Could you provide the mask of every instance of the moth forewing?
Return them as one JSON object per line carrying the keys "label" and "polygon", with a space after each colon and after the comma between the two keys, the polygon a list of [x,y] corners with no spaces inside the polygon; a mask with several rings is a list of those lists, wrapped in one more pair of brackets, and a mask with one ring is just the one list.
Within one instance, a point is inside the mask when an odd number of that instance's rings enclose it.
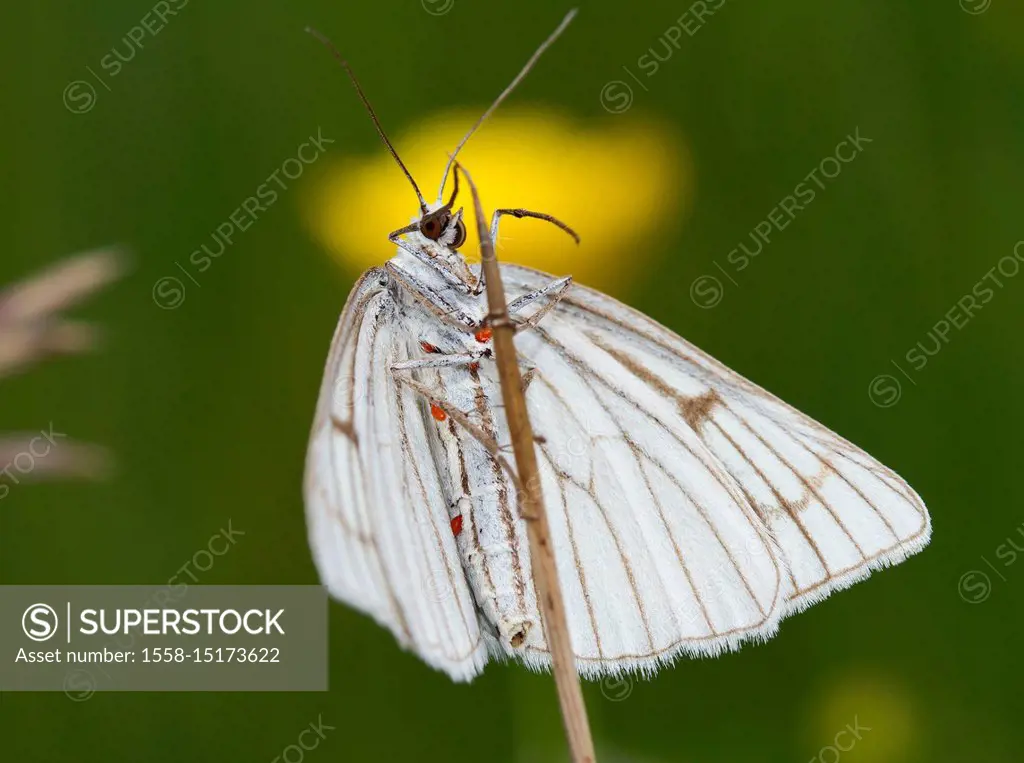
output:
{"label": "moth forewing", "polygon": [[408,337],[398,318],[399,308],[393,295],[394,284],[381,269],[369,270],[352,292],[335,333],[320,394],[306,466],[305,493],[310,541],[321,578],[333,595],[374,617],[424,660],[460,681],[476,676],[487,658],[479,628],[477,614],[449,526],[448,514],[438,473],[430,462],[428,437],[418,394],[395,384],[389,365],[410,356]]}
{"label": "moth forewing", "polygon": [[[727,482],[778,543],[787,592],[782,615],[802,608],[867,575],[873,569],[895,563],[923,548],[930,538],[930,519],[922,501],[904,480],[863,451],[734,372],[651,319],[594,290],[576,285],[533,335],[541,351],[560,358],[606,400],[622,402],[614,415],[632,417],[633,425],[622,428],[622,436],[637,444],[641,432],[682,423],[695,435],[718,474],[728,474]],[[506,282],[524,290],[536,288],[548,278],[529,269],[506,267]],[[543,389],[544,362],[537,362],[539,389]],[[652,454],[662,450],[651,444],[640,449]],[[570,374],[564,371],[558,378],[563,388]],[[705,489],[690,495],[708,495]]]}

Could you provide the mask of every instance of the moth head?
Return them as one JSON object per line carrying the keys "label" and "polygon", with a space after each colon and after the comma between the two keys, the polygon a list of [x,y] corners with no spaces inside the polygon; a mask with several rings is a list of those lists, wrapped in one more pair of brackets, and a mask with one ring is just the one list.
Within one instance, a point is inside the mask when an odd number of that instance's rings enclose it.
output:
{"label": "moth head", "polygon": [[452,209],[459,190],[459,179],[457,171],[454,175],[454,188],[448,203],[425,212],[419,220],[419,232],[426,238],[454,250],[458,249],[466,241],[466,229],[462,218],[463,208],[459,209],[453,213]]}
{"label": "moth head", "polygon": [[462,208],[453,214],[449,207],[442,207],[433,212],[430,212],[422,217],[419,222],[420,233],[429,240],[437,242],[451,249],[457,249],[466,241],[466,229],[462,217]]}

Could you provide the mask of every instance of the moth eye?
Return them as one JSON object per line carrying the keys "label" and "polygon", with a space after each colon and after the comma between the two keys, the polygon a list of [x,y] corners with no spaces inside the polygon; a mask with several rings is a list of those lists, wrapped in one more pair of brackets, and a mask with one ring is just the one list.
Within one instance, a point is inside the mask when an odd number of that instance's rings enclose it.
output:
{"label": "moth eye", "polygon": [[436,218],[432,218],[420,224],[421,226],[420,231],[428,238],[432,240],[436,240],[440,234],[439,224]]}
{"label": "moth eye", "polygon": [[457,221],[456,236],[451,246],[452,249],[457,249],[466,241],[466,229],[462,220]]}

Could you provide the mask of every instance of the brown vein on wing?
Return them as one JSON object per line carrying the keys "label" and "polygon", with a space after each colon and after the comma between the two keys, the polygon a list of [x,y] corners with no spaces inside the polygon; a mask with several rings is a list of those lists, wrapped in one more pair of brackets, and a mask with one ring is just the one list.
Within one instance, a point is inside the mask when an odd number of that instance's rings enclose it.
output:
{"label": "brown vein on wing", "polygon": [[[688,565],[685,560],[678,542],[664,512],[664,507],[659,499],[647,473],[643,466],[642,459],[645,455],[636,443],[627,438],[626,442],[630,448],[638,469],[653,500],[661,523],[670,540],[678,563],[684,574],[712,636],[718,635],[712,622],[703,597],[694,582]],[[679,621],[675,609],[671,607],[671,613],[679,632],[682,633],[683,628]]]}
{"label": "brown vein on wing", "polygon": [[[578,661],[592,663],[603,663],[609,660],[635,659],[637,660],[655,658],[677,650],[683,644],[695,643],[718,642],[733,636],[742,636],[751,632],[755,628],[747,627],[737,627],[719,633],[717,637],[683,637],[667,645],[663,648],[644,653],[624,653],[606,658],[596,658],[577,656]],[[689,450],[689,445],[681,440],[662,422],[645,410],[644,413],[683,446]],[[560,349],[560,345],[538,327],[534,334],[540,336],[560,354],[565,355]],[[542,654],[548,654],[547,650],[526,646],[526,651]],[[623,327],[635,334],[640,334],[632,327],[622,323]],[[778,561],[769,549],[774,564],[778,575]],[[538,373],[536,378],[543,380],[549,385],[542,373]],[[731,497],[733,491],[723,485]],[[736,502],[741,507],[745,505],[741,499]],[[776,586],[776,598],[780,586]],[[574,481],[577,487],[582,487]],[[717,473],[713,471],[717,480]],[[647,321],[651,320],[642,316]],[[528,270],[520,268],[516,270]]]}
{"label": "brown vein on wing", "polygon": [[691,428],[699,435],[703,425],[711,416],[716,405],[722,402],[715,388],[708,388],[704,393],[694,396],[684,395],[661,378],[655,375],[629,355],[606,342],[595,332],[591,332],[586,335],[597,346],[616,360],[637,378],[650,386],[663,395],[675,401],[678,406],[680,414]]}
{"label": "brown vein on wing", "polygon": [[[416,640],[408,624],[404,610],[400,601],[396,594],[396,590],[390,578],[387,566],[385,564],[374,534],[374,546],[378,552],[375,556],[379,567],[387,596],[395,613],[398,625],[405,635],[408,643],[416,643]],[[386,373],[383,369],[387,367],[378,365],[377,358],[378,344],[376,340],[379,330],[379,324],[374,323],[371,337],[369,338],[370,348],[369,367],[373,370]],[[372,441],[375,433],[373,427],[370,427],[368,434]],[[365,473],[370,473],[370,464],[363,464]],[[374,493],[379,489],[380,485],[374,485]],[[367,499],[373,503],[373,498],[367,494]],[[387,500],[383,495],[377,498]],[[384,402],[384,398],[380,402]]]}
{"label": "brown vein on wing", "polygon": [[334,430],[351,440],[354,446],[358,447],[358,436],[351,421],[344,421],[331,414],[331,423]]}
{"label": "brown vein on wing", "polygon": [[[804,486],[828,512],[862,557],[866,559],[867,555],[852,535],[845,523],[841,520],[832,506],[824,498],[813,484],[798,470],[742,416],[730,407],[726,406],[739,421],[742,426],[761,442],[763,446],[769,450],[777,460],[785,466]],[[827,566],[825,572],[829,572]],[[790,439],[794,439],[790,434]]]}
{"label": "brown vein on wing", "polygon": [[876,514],[896,540],[899,541],[899,536],[888,519],[874,502],[827,458],[823,458],[820,454],[810,448],[798,438],[794,438],[799,445],[818,460],[828,472],[830,472],[836,476],[849,487]]}
{"label": "brown vein on wing", "polygon": [[[733,387],[733,393],[741,398],[746,393],[794,416],[795,422],[787,422],[774,412],[761,411],[768,418],[785,429],[794,424],[800,426],[800,435],[814,441],[873,476],[880,485],[903,498],[922,519],[920,530],[902,542],[909,543],[922,536],[927,528],[927,510],[902,479],[889,468],[873,459],[868,465],[852,457],[849,453],[864,453],[860,448],[761,387],[751,382],[700,349],[644,314],[607,296],[586,287],[575,285],[573,291],[564,297],[558,309],[564,318],[575,310],[574,320],[591,325],[604,321],[618,334],[632,335],[636,340],[648,342],[653,349],[662,351],[670,361],[680,362],[686,366],[684,372],[697,376],[713,386]],[[523,282],[528,285],[537,272],[527,268],[508,268],[510,276],[515,270],[524,273]],[[795,595],[814,590],[830,583],[830,577],[802,591],[794,583]],[[596,305],[610,303],[614,309],[626,315],[626,320]],[[872,561],[887,552],[880,552],[866,561]],[[689,355],[679,347],[689,350],[694,355]],[[632,655],[639,658],[655,655]],[[650,329],[662,334],[657,337]],[[856,567],[835,574],[842,574]]]}
{"label": "brown vein on wing", "polygon": [[[509,505],[509,488],[500,464],[495,459],[491,459],[492,477],[498,488],[497,496],[500,518],[511,552],[517,604],[522,612],[526,612],[526,585],[524,576],[518,535],[516,531],[515,520]],[[478,371],[472,371],[471,375],[474,385],[474,396],[476,408],[481,418],[481,430],[493,441],[497,442],[496,428],[486,393],[483,388]],[[487,559],[486,553],[482,558]]]}
{"label": "brown vein on wing", "polygon": [[[694,505],[710,528],[743,582],[756,606],[761,607],[749,584],[720,535],[716,526],[712,524],[703,506],[697,502],[693,497],[663,465],[648,454],[644,453],[649,461],[659,467],[687,499]],[[632,450],[639,448],[626,433],[619,419],[604,401],[594,388],[590,378],[581,372],[579,376],[584,385],[589,389],[597,404],[602,408],[609,419],[615,423],[619,430],[621,438]],[[625,402],[629,403],[634,409],[648,413],[634,400],[623,391],[612,385],[599,374],[595,373],[594,377],[602,381],[604,385]],[[567,348],[552,337],[547,335],[549,341],[562,351],[563,360],[569,363],[579,372],[578,359],[568,352]],[[651,635],[641,598],[636,595],[638,605],[641,611],[648,637],[653,647],[653,639]],[[596,493],[590,488],[585,489],[597,503]],[[553,389],[553,385],[548,382],[546,378],[542,377],[546,386]],[[633,579],[631,570],[626,570],[632,584]],[[657,500],[654,493],[650,490],[652,498],[657,506]],[[708,624],[713,634],[715,630],[709,619]],[[556,393],[563,405],[567,406],[566,402]],[[624,555],[623,557],[624,564],[628,567]],[[689,580],[689,573],[687,569],[686,574]],[[640,469],[643,475],[642,465]],[[674,545],[676,540],[672,539]],[[634,593],[636,594],[635,584]]]}
{"label": "brown vein on wing", "polygon": [[[723,379],[734,384],[750,394],[775,400],[774,396],[730,369],[719,361],[683,339],[648,316],[616,300],[614,305],[636,319],[636,324],[629,323],[612,314],[593,305],[581,301],[570,293],[564,298],[561,303],[604,321],[615,328],[619,334],[623,333],[630,334],[642,339],[660,349],[666,354],[689,365],[707,383],[708,378],[716,380]],[[688,354],[672,344],[640,327],[653,327],[671,336],[672,340],[688,349],[693,354]],[[592,290],[587,290],[592,295],[612,299]]]}
{"label": "brown vein on wing", "polygon": [[[924,520],[927,512],[923,505],[913,494],[903,479],[891,469],[876,460],[860,448],[827,430],[828,437],[820,437],[819,430],[811,431],[799,430],[799,436],[813,442],[871,475],[882,486],[905,500]],[[852,454],[863,456],[867,462],[854,458]],[[782,422],[775,421],[780,427]]]}
{"label": "brown vein on wing", "polygon": [[896,549],[900,549],[921,537],[925,532],[928,523],[923,522],[921,526],[914,534],[887,548],[879,551],[865,558],[862,562],[851,565],[836,572],[830,577],[806,588],[795,590],[789,600],[807,594],[829,585],[838,578],[862,569],[874,561],[888,555]]}
{"label": "brown vein on wing", "polygon": [[[535,376],[541,385],[546,388],[555,399],[561,407],[562,411],[568,414],[579,430],[589,437],[592,444],[595,440],[589,431],[589,425],[582,420],[577,416],[575,411],[558,388],[554,385],[542,373]],[[588,465],[589,480],[593,482],[593,460],[591,459]]]}
{"label": "brown vein on wing", "polygon": [[[682,637],[661,648],[643,653],[622,653],[602,658],[576,655],[578,661],[593,663],[604,663],[609,661],[630,660],[639,660],[659,657],[676,650],[683,644],[714,642],[722,642],[733,636],[745,637],[752,637],[752,632],[765,623],[759,623],[753,626],[742,626],[719,632],[716,636],[692,636]],[[548,650],[526,645],[524,651],[541,654],[549,654]]]}
{"label": "brown vein on wing", "polygon": [[893,546],[889,550],[918,537],[924,532],[928,525],[927,510],[905,482],[885,466],[881,467],[897,482],[895,486],[886,481],[881,474],[858,461],[841,451],[835,451],[835,455],[845,459],[850,463],[860,468],[875,478],[884,488],[889,490],[899,498],[917,514],[921,521],[919,528],[913,535],[907,538],[903,538],[893,529],[894,535],[897,539],[897,543]]}
{"label": "brown vein on wing", "polygon": [[[353,487],[352,500],[355,524],[350,524],[343,510],[343,491],[336,468],[338,462],[335,438],[329,428],[323,432],[326,443],[329,474],[324,475],[324,481],[334,487],[334,502],[327,500],[331,515],[338,523],[343,533],[353,538],[360,544],[377,548],[371,529],[369,533],[362,529],[358,509],[358,500],[354,486],[360,484],[361,474],[356,468],[361,458],[357,436],[350,437],[350,446],[354,451],[351,457],[343,459],[349,473],[350,483]],[[339,344],[331,352],[331,361],[328,365],[330,382],[326,380],[321,395],[326,394],[328,410],[335,402],[331,390],[341,364],[349,358],[349,378],[354,378],[354,370],[356,353],[355,344]],[[364,303],[377,294],[371,294],[363,299],[350,314],[346,311],[351,321],[342,325],[353,331],[361,330],[366,316]],[[334,415],[330,411],[331,428],[336,429],[337,425]],[[372,581],[373,577],[368,567],[365,572]],[[351,354],[345,352],[345,348],[349,346],[353,347]],[[324,431],[326,425],[322,422],[319,427]],[[352,427],[351,419],[347,424]],[[373,337],[376,331],[375,323]]]}
{"label": "brown vein on wing", "polygon": [[[718,526],[711,521],[710,514],[706,506],[695,497],[690,491],[664,464],[652,454],[646,452],[641,449],[627,437],[630,446],[639,449],[647,460],[661,470],[670,481],[696,509],[702,519],[711,531],[728,559],[736,571],[748,594],[763,616],[767,617],[770,611],[766,612],[755,594],[749,581],[719,532]],[[756,528],[752,528],[765,547],[766,551],[771,555],[771,550],[762,537],[757,533]]]}
{"label": "brown vein on wing", "polygon": [[[618,551],[638,609],[645,632],[653,649],[653,637],[645,607],[642,598],[639,594],[632,569],[622,548],[620,539],[600,501],[594,485],[595,471],[593,462],[591,462],[589,472],[590,476],[588,485],[584,486],[567,473],[554,467],[556,475],[563,476],[586,493],[600,510]],[[542,376],[542,382],[557,400],[564,410],[570,411],[573,419],[580,423],[573,413],[571,407],[555,386]],[[611,420],[617,422],[605,404],[595,394],[595,399]],[[580,430],[586,431],[585,427],[581,425]],[[620,428],[620,432],[625,439],[625,434]]]}
{"label": "brown vein on wing", "polygon": [[[326,411],[319,406],[316,417],[318,423],[322,425],[326,417],[331,413],[335,400],[333,388],[339,378],[338,367],[346,355],[345,347],[353,347],[348,379],[354,379],[353,369],[355,362],[355,343],[350,336],[354,333],[357,337],[366,315],[366,304],[381,294],[378,290],[366,293],[355,303],[347,304],[340,321],[341,330],[333,338],[321,391],[321,400]],[[347,422],[351,423],[354,406],[354,384],[348,384],[346,407]],[[353,289],[352,294],[357,292],[362,282],[362,279]]]}
{"label": "brown vein on wing", "polygon": [[[704,430],[705,423],[710,422],[721,430],[714,418],[715,408],[723,404],[723,399],[713,387],[701,394],[693,396],[684,395],[659,377],[653,374],[628,354],[613,347],[592,332],[589,337],[595,344],[615,359],[636,377],[649,385],[661,394],[674,400],[678,405],[680,414],[697,436],[707,445]],[[746,501],[762,523],[766,523],[767,519],[760,505],[746,489],[738,477],[729,472],[728,464],[719,459],[723,467],[730,475]],[[728,438],[733,446],[748,463],[755,466],[739,445]],[[774,487],[762,476],[769,487],[774,491]],[[784,499],[776,493],[777,498],[783,503]],[[789,570],[790,578],[794,574]]]}
{"label": "brown vein on wing", "polygon": [[[594,372],[592,376],[603,384],[608,390],[659,426],[665,432],[688,451],[714,478],[732,500],[753,532],[764,542],[756,517],[756,503],[748,503],[745,497],[737,496],[735,490],[742,489],[730,474],[728,480],[723,478],[722,470],[707,461],[703,454],[695,450],[673,430],[652,413],[599,373]],[[545,331],[537,328],[537,333],[577,371],[581,380],[590,388],[598,402],[608,411],[611,418],[618,423],[617,419],[605,405],[593,387],[579,359],[569,351],[567,347]],[[719,534],[717,526],[712,524],[706,510],[682,485],[663,465],[658,464],[698,508],[715,534],[757,606],[762,608],[748,581]],[[777,584],[781,575],[777,560],[769,547],[765,546],[777,571]],[[628,439],[620,425],[624,438]],[[623,366],[628,372],[630,366]],[[679,394],[668,388],[675,395]]]}
{"label": "brown vein on wing", "polygon": [[[776,540],[769,523],[767,513],[762,505],[749,491],[744,483],[738,477],[734,477],[738,488],[742,492],[747,503],[752,506],[759,519],[762,521],[764,531],[774,540]],[[794,588],[798,587],[792,568],[787,563],[784,568],[792,583]],[[764,538],[759,535],[767,552],[774,560],[775,556],[771,546]],[[767,482],[766,478],[762,477],[769,489],[774,488]],[[721,428],[717,421],[712,421],[721,432]],[[740,452],[741,457],[745,458],[745,454]],[[779,572],[778,564],[775,569]],[[812,550],[816,547],[811,544]],[[739,449],[734,443],[733,447]],[[778,595],[776,592],[776,600]],[[772,607],[774,609],[774,601]]]}
{"label": "brown vein on wing", "polygon": [[926,509],[904,480],[891,469],[873,459],[871,464],[865,464],[843,451],[837,450],[834,453],[870,474],[885,488],[895,493],[902,498],[925,520],[927,513]]}
{"label": "brown vein on wing", "polygon": [[[709,462],[705,455],[715,456],[709,449],[696,450],[674,430],[636,402],[625,392],[602,378],[606,387],[657,424],[699,461],[737,505],[752,526],[757,532],[757,525],[747,513],[747,508],[763,526],[759,505],[753,501],[740,483],[728,471],[727,466],[715,457],[714,462]],[[659,378],[652,375],[626,354],[613,349],[611,356],[641,381],[649,384],[657,391],[672,398],[679,407],[679,412],[695,435],[702,440],[704,415],[711,416],[715,407],[723,402],[717,392],[711,389],[701,395],[690,397],[683,395]],[[601,349],[608,352],[607,345],[596,345]],[[629,359],[629,364],[623,364],[622,359]]]}
{"label": "brown vein on wing", "polygon": [[[750,524],[756,528],[754,521],[756,514],[754,507],[747,504],[744,497],[738,491],[738,486],[722,465],[709,462],[706,457],[712,454],[703,447],[698,451],[694,449],[692,444],[683,439],[678,433],[622,390],[599,374],[593,373],[594,377],[600,380],[603,386],[654,423],[694,457],[714,478],[735,503]],[[568,347],[542,328],[538,327],[534,329],[535,335],[544,341],[584,379],[592,372],[578,357],[569,351]]]}
{"label": "brown vein on wing", "polygon": [[[357,343],[351,340],[350,334],[354,333],[357,338],[366,320],[366,304],[380,294],[379,289],[367,293],[351,306],[347,304],[340,323],[342,329],[333,340],[321,393],[317,417],[320,429],[325,426],[320,409],[326,408],[333,429],[343,428],[350,431],[349,439],[354,450],[354,457],[344,459],[352,486],[360,484],[361,474],[357,472],[356,465],[362,460],[353,423],[355,384],[350,382],[347,386],[348,400],[345,406],[349,417],[348,421],[341,421],[334,416],[332,408],[336,402],[333,392],[342,364],[348,361],[347,378],[353,381],[357,354]],[[326,434],[330,475],[325,475],[326,481],[333,485],[336,499],[331,513],[341,527],[342,532],[356,539],[360,544],[376,546],[372,530],[368,533],[361,528],[358,499],[353,488],[353,506],[355,525],[350,524],[342,509],[343,500],[339,474],[335,471],[338,461],[334,438],[329,430]],[[379,309],[375,314],[370,337],[371,347],[376,338]],[[365,275],[353,289],[353,295],[370,275]],[[352,352],[346,352],[348,347],[352,348]]]}
{"label": "brown vein on wing", "polygon": [[[324,448],[322,457],[312,456],[316,470],[324,470],[312,479],[320,496],[327,519],[336,522],[340,533],[333,550],[340,564],[351,563],[351,569],[343,572],[341,585],[352,588],[354,597],[380,617],[387,613],[386,608],[374,606],[375,599],[382,594],[387,599],[386,578],[382,569],[382,561],[371,527],[366,533],[359,528],[360,485],[365,496],[366,486],[359,468],[360,454],[356,441],[341,440],[340,445],[346,448],[345,457],[339,462],[337,451],[338,443],[332,427],[321,424],[315,437],[322,438],[319,446],[312,444],[311,449]],[[332,348],[329,374],[332,379],[345,356],[340,344],[336,355]],[[350,524],[343,509],[347,504],[353,513],[354,526]],[[321,395],[327,394],[327,404],[335,403],[329,394],[329,386],[326,382]],[[348,493],[342,488],[342,473],[348,473]],[[361,326],[364,313],[360,310],[356,315],[356,326]],[[333,499],[328,494],[328,487],[334,493]],[[355,541],[355,547],[350,547],[350,539]],[[390,603],[394,609],[395,602],[392,596]]]}
{"label": "brown vein on wing", "polygon": [[[905,500],[910,507],[918,513],[922,520],[919,528],[911,535],[901,538],[897,535],[897,542],[890,546],[877,552],[866,558],[860,563],[854,564],[836,572],[832,577],[803,589],[797,589],[791,598],[808,594],[831,584],[835,579],[862,569],[874,561],[890,554],[897,549],[901,549],[917,540],[925,534],[928,526],[926,509],[919,501],[913,500],[901,491],[897,491],[883,479],[879,473],[851,457],[847,453],[837,450],[835,454],[866,471],[876,478],[883,486],[891,490]],[[880,464],[882,468],[896,479],[901,485],[905,485],[894,472]]]}
{"label": "brown vein on wing", "polygon": [[645,607],[639,593],[634,573],[623,548],[622,541],[610,519],[608,510],[598,495],[590,491],[588,487],[567,472],[556,469],[556,474],[563,480],[574,486],[589,497],[598,509],[600,514],[617,550],[630,586],[630,590],[638,611],[647,638],[653,649],[653,638]]}
{"label": "brown vein on wing", "polygon": [[[912,504],[916,503],[903,479],[892,470],[879,462],[859,447],[835,435],[831,438],[822,438],[814,432],[799,430],[799,435],[823,448],[832,454],[841,457],[870,474],[886,489],[898,494]],[[863,456],[866,462],[853,457],[853,455]]]}
{"label": "brown vein on wing", "polygon": [[[360,458],[357,436],[352,421],[354,404],[351,398],[354,392],[352,383],[348,385],[349,398],[347,406],[350,418],[346,421],[337,418],[331,410],[336,401],[332,393],[342,364],[348,359],[348,378],[353,380],[356,357],[355,343],[338,343],[331,351],[321,396],[326,398],[327,415],[331,429],[347,434],[355,453],[355,458],[344,459],[353,485],[360,477],[355,471],[355,466]],[[366,534],[360,528],[350,525],[342,510],[342,493],[338,475],[335,469],[337,462],[337,454],[334,438],[329,431],[326,433],[331,482],[335,488],[336,505],[332,513],[344,532],[354,537],[361,543],[372,543],[372,536]],[[362,327],[365,319],[365,303],[377,294],[371,294],[364,297],[351,313],[346,308],[345,315],[354,318],[350,323],[342,322],[345,329],[358,332]],[[319,421],[315,426],[320,430],[327,425],[318,414]],[[344,347],[353,346],[352,353],[347,353]],[[377,330],[374,324],[374,337]]]}
{"label": "brown vein on wing", "polygon": [[[696,376],[712,387],[730,386],[753,397],[764,400],[795,416],[803,425],[831,443],[833,447],[840,444],[856,449],[854,445],[758,385],[750,381],[699,348],[693,345],[648,316],[599,292],[577,285],[574,290],[565,296],[558,308],[567,311],[571,308],[605,322],[614,328],[618,334],[625,333],[647,342],[672,360],[681,361],[689,367],[688,373]],[[595,305],[602,301],[611,301],[615,307],[633,319],[631,323]],[[662,333],[662,338],[650,332],[650,327]],[[581,297],[589,297],[594,303],[580,301]]]}
{"label": "brown vein on wing", "polygon": [[[734,439],[717,420],[713,420],[713,424],[745,462],[749,465],[773,495],[781,508],[785,510],[800,532],[803,537],[818,559],[826,575],[829,575],[829,567],[820,548],[803,523],[795,506],[781,494],[779,490],[758,465]],[[795,588],[799,588],[791,567],[788,572]],[[727,408],[731,414],[731,409]]]}
{"label": "brown vein on wing", "polygon": [[604,658],[604,652],[598,627],[583,566],[576,541],[569,509],[564,483],[559,478],[559,470],[551,456],[548,448],[544,444],[538,447],[556,478],[558,486],[561,506],[564,515],[575,567],[599,656]]}
{"label": "brown vein on wing", "polygon": [[[425,515],[436,546],[444,563],[452,601],[461,618],[467,641],[473,642],[473,635],[462,608],[458,589],[452,574],[451,563],[435,521],[436,501],[432,501],[425,486],[416,456],[412,451],[408,428],[403,390],[397,382],[393,381],[395,387],[405,466],[411,469],[422,500],[421,506],[417,506],[416,501],[410,501],[410,510],[415,514]],[[430,591],[435,592],[435,599],[439,588],[427,553],[425,543],[417,542],[430,580]],[[456,643],[450,628],[449,618],[446,611],[441,616],[451,645]],[[422,519],[413,516],[414,527],[420,527],[423,523]],[[437,602],[445,611],[444,602],[438,599]],[[422,410],[419,424],[424,425]],[[417,532],[415,534],[417,541],[422,540]],[[426,438],[425,425],[423,434]],[[445,645],[441,643],[442,652]]]}

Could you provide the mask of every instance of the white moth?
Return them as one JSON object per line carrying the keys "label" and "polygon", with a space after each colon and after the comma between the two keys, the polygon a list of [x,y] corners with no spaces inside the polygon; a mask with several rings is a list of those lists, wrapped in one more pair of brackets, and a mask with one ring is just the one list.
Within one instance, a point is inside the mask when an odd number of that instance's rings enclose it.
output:
{"label": "white moth", "polygon": [[[628,671],[650,674],[679,656],[713,655],[773,636],[782,618],[924,548],[930,537],[930,518],[921,500],[904,480],[863,451],[718,362],[655,321],[597,291],[522,266],[501,265],[520,357],[570,634],[580,673],[591,678]],[[364,274],[350,293],[332,342],[309,444],[304,487],[311,547],[322,581],[333,596],[372,616],[425,662],[460,681],[480,674],[489,657],[518,659],[533,669],[549,669],[550,659],[532,578],[525,522],[518,512],[508,450],[509,440],[486,322],[487,306],[478,270],[458,251],[465,238],[462,210],[452,211],[459,183],[447,204],[441,201],[450,162],[436,202],[427,205],[415,184],[421,211],[411,224],[391,234],[397,256]],[[571,13],[477,124],[499,104],[571,18]],[[491,223],[493,239],[502,215],[550,217],[519,210],[497,210]]]}

